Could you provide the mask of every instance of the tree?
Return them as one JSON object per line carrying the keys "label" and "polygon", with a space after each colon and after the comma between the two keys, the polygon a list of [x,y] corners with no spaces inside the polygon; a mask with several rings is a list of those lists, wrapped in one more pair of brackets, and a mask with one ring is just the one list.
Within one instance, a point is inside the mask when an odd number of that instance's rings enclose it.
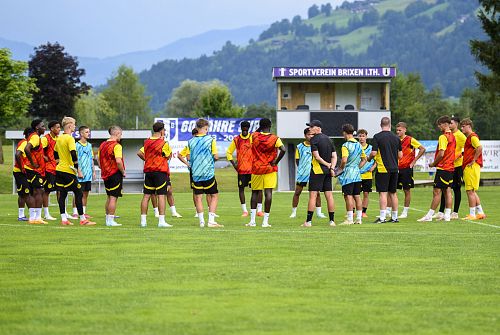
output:
{"label": "tree", "polygon": [[73,115],[74,109],[74,104],[77,97],[82,94],[86,94],[91,87],[84,82],[82,82],[80,78],[85,75],[85,70],[78,67],[77,57],[73,57],[64,51],[64,47],[60,45],[56,42],[55,44],[48,43],[35,48],[35,53],[31,58],[29,62],[29,76],[36,80],[36,85],[39,90],[33,95],[33,99],[29,111],[33,117],[40,117],[48,119],[60,119],[65,116]]}
{"label": "tree", "polygon": [[326,14],[324,15],[328,17],[330,16],[332,11],[332,7],[330,3],[328,3],[324,5],[321,5],[321,13]]}
{"label": "tree", "polygon": [[173,90],[172,97],[167,102],[165,106],[165,112],[166,116],[173,117],[193,117],[200,96],[204,89],[207,84],[201,82],[190,80],[184,80],[181,85]]}
{"label": "tree", "polygon": [[274,126],[276,123],[276,108],[266,103],[262,103],[258,105],[256,104],[249,105],[243,115],[243,117],[248,118],[269,118]]}
{"label": "tree", "polygon": [[[32,95],[37,89],[33,79],[29,78],[26,74],[28,67],[26,62],[11,60],[11,51],[5,48],[0,50],[0,118],[2,127],[8,127],[15,124],[20,118],[26,115],[29,106],[32,100]],[[4,164],[4,160],[1,139],[0,135],[0,164]]]}
{"label": "tree", "polygon": [[491,72],[490,74],[484,74],[477,71],[475,73],[481,89],[490,93],[491,97],[498,98],[500,94],[500,4],[498,0],[479,0],[482,7],[479,12],[478,16],[483,28],[484,32],[488,35],[490,39],[485,41],[477,40],[470,40],[471,51],[478,61],[489,68]]}
{"label": "tree", "polygon": [[146,128],[150,128],[152,120],[151,110],[149,104],[151,97],[145,95],[145,89],[144,85],[140,83],[138,75],[134,73],[133,69],[122,64],[112,78],[108,80],[106,88],[102,91],[102,95],[112,109],[118,113],[118,117],[114,121],[120,126],[125,129],[136,129],[136,127]]}
{"label": "tree", "polygon": [[79,125],[86,125],[94,129],[108,129],[111,125],[115,123],[118,118],[118,113],[110,107],[109,103],[104,98],[103,94],[98,94],[94,91],[90,91],[88,95],[81,96],[75,103],[75,117]]}
{"label": "tree", "polygon": [[319,15],[320,13],[320,11],[317,5],[313,4],[308,10],[308,18],[310,19],[315,17]]}
{"label": "tree", "polygon": [[200,117],[241,117],[244,111],[237,106],[233,106],[232,100],[232,96],[227,86],[217,81],[215,81],[205,87],[198,100],[195,116]]}

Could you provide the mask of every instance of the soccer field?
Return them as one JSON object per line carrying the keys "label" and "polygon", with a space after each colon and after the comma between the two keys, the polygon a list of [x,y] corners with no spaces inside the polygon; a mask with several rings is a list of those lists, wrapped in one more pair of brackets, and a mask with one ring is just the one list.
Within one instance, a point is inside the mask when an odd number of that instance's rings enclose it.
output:
{"label": "soccer field", "polygon": [[[432,189],[420,188],[415,190],[409,218],[395,224],[371,224],[378,212],[377,195],[373,194],[365,224],[329,228],[327,219],[313,219],[313,228],[300,228],[305,216],[306,193],[302,196],[297,219],[289,219],[292,193],[275,193],[270,220],[272,228],[246,228],[241,213],[237,193],[221,193],[218,212],[223,229],[199,228],[192,204],[191,195],[187,193],[176,194],[176,205],[183,218],[167,220],[174,228],[159,229],[150,209],[148,228],[139,228],[139,195],[125,195],[119,202],[117,212],[123,227],[105,228],[103,214],[104,196],[90,196],[88,211],[99,225],[92,227],[61,227],[58,221],[45,226],[33,226],[17,222],[16,196],[0,194],[0,334],[252,334],[256,333],[277,334],[402,334],[491,334],[499,332],[500,298],[500,212],[497,199],[500,187],[482,187],[479,192],[488,218],[477,222],[462,221],[422,223],[415,222],[428,210]],[[336,193],[336,223],[343,221],[344,204],[340,194]],[[464,217],[468,209],[464,193],[460,215]],[[54,205],[50,210],[55,217],[58,211]]]}

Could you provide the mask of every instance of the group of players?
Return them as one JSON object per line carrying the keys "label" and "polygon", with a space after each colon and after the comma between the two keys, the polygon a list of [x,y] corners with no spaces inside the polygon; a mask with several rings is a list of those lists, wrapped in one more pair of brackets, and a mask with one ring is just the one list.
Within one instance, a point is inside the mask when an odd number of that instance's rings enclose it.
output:
{"label": "group of players", "polygon": [[[311,121],[304,130],[304,141],[298,145],[295,153],[296,165],[296,185],[290,218],[296,218],[300,194],[308,183],[309,197],[307,214],[303,227],[311,227],[314,211],[318,218],[326,218],[321,209],[320,191],[325,194],[330,226],[335,226],[332,187],[332,176],[338,178],[346,204],[346,219],[343,224],[361,224],[366,212],[375,170],[380,212],[376,222],[398,222],[398,218],[407,218],[410,206],[414,164],[425,153],[425,148],[414,138],[406,134],[407,126],[403,121],[396,125],[396,135],[391,132],[390,118],[381,118],[382,131],[374,135],[371,145],[367,143],[368,132],[363,129],[357,130],[357,139],[353,138],[356,130],[349,123],[342,126],[345,141],[342,145],[340,163],[337,168],[337,154],[331,139],[322,132],[322,123],[317,120]],[[46,224],[48,220],[57,220],[49,214],[48,201],[51,192],[56,191],[62,225],[72,225],[71,220],[79,220],[81,226],[96,225],[86,212],[87,198],[95,175],[93,150],[89,141],[90,129],[86,126],[78,127],[79,141],[73,137],[76,127],[75,118],[66,117],[61,121],[48,122],[48,135],[44,122],[36,118],[24,132],[24,139],[17,144],[13,172],[17,186],[19,211],[17,220],[37,224]],[[436,122],[442,133],[439,138],[434,161],[429,165],[437,169],[434,182],[433,197],[429,212],[418,221],[446,220],[457,219],[461,200],[461,186],[464,181],[470,210],[465,219],[474,220],[486,218],[477,193],[482,162],[482,149],[478,136],[472,131],[472,120],[443,116]],[[250,122],[244,121],[240,124],[241,134],[234,138],[226,153],[227,159],[237,171],[238,188],[243,217],[250,216],[249,227],[256,226],[256,216],[263,216],[262,227],[269,227],[273,190],[276,186],[278,164],[287,151],[280,138],[271,133],[271,120],[262,118],[257,131],[249,134]],[[193,200],[200,227],[224,227],[215,221],[218,202],[218,192],[214,163],[218,158],[216,140],[208,134],[209,121],[198,118],[193,134],[187,145],[177,156],[189,169]],[[164,220],[167,201],[173,217],[181,217],[175,208],[170,179],[169,163],[173,153],[165,138],[165,125],[161,122],[155,122],[151,134],[137,154],[144,162],[144,183],[140,225],[146,228],[148,205],[152,200],[159,227],[173,227]],[[126,175],[121,141],[122,129],[113,125],[109,130],[110,137],[100,145],[97,160],[106,191],[106,226],[122,226],[114,220],[118,198],[122,196],[123,179]],[[402,214],[398,217],[398,200],[396,192],[398,188],[404,190],[404,205]],[[74,192],[73,214],[67,214],[66,203],[68,192]],[[251,186],[250,214],[245,201],[245,190]],[[208,222],[204,220],[203,193],[208,206]],[[454,207],[451,213],[452,197],[451,188],[454,192]],[[27,204],[30,216],[25,217],[24,208]],[[441,209],[435,213],[440,201]],[[265,207],[262,213],[262,199]],[[236,160],[233,154],[236,149]]]}

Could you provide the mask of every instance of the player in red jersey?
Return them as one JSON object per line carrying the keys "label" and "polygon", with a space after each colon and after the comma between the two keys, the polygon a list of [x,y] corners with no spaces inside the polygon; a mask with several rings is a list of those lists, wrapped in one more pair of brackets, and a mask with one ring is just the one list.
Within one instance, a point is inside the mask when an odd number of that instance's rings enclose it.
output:
{"label": "player in red jersey", "polygon": [[33,199],[30,194],[30,185],[27,179],[26,175],[26,171],[24,167],[28,162],[24,150],[26,146],[28,137],[32,131],[32,127],[29,127],[24,130],[24,138],[17,145],[15,153],[15,160],[13,168],[13,173],[16,185],[16,189],[18,194],[18,221],[28,221],[24,212],[26,204],[28,209],[33,208]]}
{"label": "player in red jersey", "polygon": [[55,187],[56,171],[57,162],[54,156],[54,150],[61,128],[60,122],[55,120],[48,123],[49,134],[44,135],[41,139],[43,150],[45,165],[45,177],[44,186],[43,203],[44,219],[52,221],[57,219],[53,217],[50,214],[48,206],[50,193],[55,191]]}

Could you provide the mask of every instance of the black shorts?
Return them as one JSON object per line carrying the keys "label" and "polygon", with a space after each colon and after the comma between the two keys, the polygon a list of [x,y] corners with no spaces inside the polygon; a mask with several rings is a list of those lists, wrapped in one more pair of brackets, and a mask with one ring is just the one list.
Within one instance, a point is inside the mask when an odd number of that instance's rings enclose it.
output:
{"label": "black shorts", "polygon": [[459,167],[455,167],[454,171],[453,176],[452,188],[460,188],[463,183],[463,169],[460,165]]}
{"label": "black shorts", "polygon": [[91,181],[86,181],[88,182],[79,182],[79,183],[81,187],[82,192],[90,192],[91,190]]}
{"label": "black shorts", "polygon": [[347,195],[355,196],[360,195],[361,192],[362,182],[354,182],[342,186],[342,192],[344,196]]}
{"label": "black shorts", "polygon": [[25,174],[21,172],[13,172],[16,184],[16,189],[19,196],[22,197],[31,193],[31,190],[30,185]]}
{"label": "black shorts", "polygon": [[55,191],[55,187],[56,175],[48,172],[46,172],[46,174],[44,184],[44,189],[45,193],[50,193],[53,191]]}
{"label": "black shorts", "polygon": [[311,172],[309,180],[309,186],[308,190],[311,191],[316,191],[321,192],[332,191],[332,178],[330,174],[315,174]]}
{"label": "black shorts", "polygon": [[398,172],[377,172],[375,179],[376,187],[377,192],[384,192],[395,193],[397,190],[398,176]]}
{"label": "black shorts", "polygon": [[104,182],[105,187],[107,196],[110,196],[118,198],[118,197],[122,197],[123,177],[122,173],[119,171],[107,178]]}
{"label": "black shorts", "polygon": [[143,194],[149,194],[166,195],[168,188],[170,185],[170,181],[169,177],[167,173],[158,171],[158,172],[145,172]]}
{"label": "black shorts", "polygon": [[296,185],[299,186],[303,187],[307,186],[308,182],[296,182]]}
{"label": "black shorts", "polygon": [[238,174],[238,186],[239,188],[246,187],[250,187],[251,185],[251,174]]}
{"label": "black shorts", "polygon": [[398,189],[408,190],[409,189],[414,188],[413,168],[403,168],[405,169],[400,169],[398,175]]}
{"label": "black shorts", "polygon": [[75,197],[77,193],[81,193],[81,187],[77,179],[76,175],[64,172],[58,171],[56,171],[56,190],[59,191],[72,191],[75,195]]}
{"label": "black shorts", "polygon": [[372,192],[373,179],[362,179],[361,186],[361,191],[364,192],[368,192],[368,193]]}
{"label": "black shorts", "polygon": [[43,188],[44,180],[42,176],[37,172],[36,172],[33,170],[26,169],[26,176],[31,187],[31,190]]}
{"label": "black shorts", "polygon": [[441,170],[437,169],[436,172],[434,180],[434,188],[445,189],[449,187],[451,187],[453,180],[453,176],[454,172],[453,171],[449,171]]}
{"label": "black shorts", "polygon": [[216,194],[218,193],[217,184],[215,177],[212,177],[211,179],[204,181],[192,182],[191,184],[194,194]]}

